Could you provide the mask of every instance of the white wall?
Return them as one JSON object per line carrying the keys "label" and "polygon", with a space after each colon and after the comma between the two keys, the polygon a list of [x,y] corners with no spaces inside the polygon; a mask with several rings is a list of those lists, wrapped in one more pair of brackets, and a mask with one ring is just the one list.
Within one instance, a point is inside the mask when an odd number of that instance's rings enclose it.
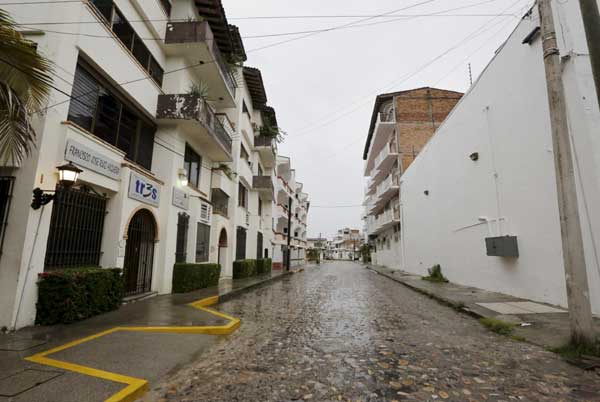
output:
{"label": "white wall", "polygon": [[[563,306],[566,302],[550,124],[540,38],[531,45],[521,44],[522,39],[538,25],[537,9],[531,17],[523,20],[470,91],[459,104],[402,177],[401,194],[403,250],[406,270],[421,274],[434,264],[441,264],[444,275],[454,282]],[[557,27],[564,27],[559,34],[562,55],[572,55],[564,63],[564,79],[568,99],[569,117],[576,153],[580,205],[592,302],[595,313],[600,313],[600,277],[591,234],[594,234],[596,248],[600,247],[600,185],[600,141],[597,132],[600,120],[577,2],[554,3]],[[499,230],[492,224],[492,235],[517,235],[520,257],[515,259],[486,256],[484,238],[489,236],[488,227],[478,217],[502,218]],[[479,161],[472,161],[468,155],[479,151]]]}

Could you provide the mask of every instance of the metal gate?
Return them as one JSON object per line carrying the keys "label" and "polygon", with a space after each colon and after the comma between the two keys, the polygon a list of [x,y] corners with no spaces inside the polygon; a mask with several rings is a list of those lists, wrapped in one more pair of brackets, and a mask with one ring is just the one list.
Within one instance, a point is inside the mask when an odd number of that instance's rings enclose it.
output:
{"label": "metal gate", "polygon": [[156,230],[156,226],[154,218],[151,212],[145,209],[142,209],[135,213],[131,220],[128,228],[125,257],[124,262],[124,275],[125,295],[128,296],[148,292],[151,290],[152,273]]}
{"label": "metal gate", "polygon": [[90,188],[84,187],[78,189],[72,188],[65,188],[58,186],[56,190],[53,205],[45,258],[45,270],[74,267],[98,266],[100,261],[104,222],[107,198],[94,192]]}

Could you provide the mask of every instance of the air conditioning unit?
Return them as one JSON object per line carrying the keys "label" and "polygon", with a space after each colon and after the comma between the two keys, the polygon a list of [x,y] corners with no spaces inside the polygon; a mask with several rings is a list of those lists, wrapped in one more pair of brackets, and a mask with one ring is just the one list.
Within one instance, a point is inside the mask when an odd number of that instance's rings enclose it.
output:
{"label": "air conditioning unit", "polygon": [[202,202],[200,208],[200,218],[199,220],[204,223],[210,225],[211,221],[212,210],[212,206],[208,203]]}

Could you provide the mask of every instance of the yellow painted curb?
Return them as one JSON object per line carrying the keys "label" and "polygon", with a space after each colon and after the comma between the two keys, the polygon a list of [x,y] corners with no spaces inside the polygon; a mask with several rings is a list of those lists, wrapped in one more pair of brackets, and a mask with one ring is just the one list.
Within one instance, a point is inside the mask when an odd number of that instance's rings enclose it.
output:
{"label": "yellow painted curb", "polygon": [[111,381],[128,385],[108,398],[103,402],[132,402],[144,395],[148,389],[148,381],[143,379],[123,375],[54,359],[47,356],[98,338],[118,331],[196,334],[225,335],[232,333],[240,326],[241,320],[207,307],[218,303],[219,296],[214,296],[190,303],[189,306],[209,313],[229,321],[226,325],[218,326],[178,326],[162,327],[158,326],[150,327],[115,327],[87,337],[76,340],[43,352],[24,358],[28,361]]}

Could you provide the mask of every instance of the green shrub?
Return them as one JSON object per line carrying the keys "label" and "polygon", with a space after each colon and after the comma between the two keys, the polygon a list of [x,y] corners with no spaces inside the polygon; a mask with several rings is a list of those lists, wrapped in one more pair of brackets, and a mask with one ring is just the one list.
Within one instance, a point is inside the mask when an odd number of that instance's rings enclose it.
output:
{"label": "green shrub", "polygon": [[106,312],[118,309],[122,301],[124,290],[124,286],[120,269],[87,268],[84,267],[47,272],[39,274],[38,287],[38,300],[36,306],[36,324],[45,325],[66,324],[81,320]]}
{"label": "green shrub", "polygon": [[507,322],[494,318],[488,317],[484,317],[479,320],[481,324],[493,332],[503,335],[511,335],[514,328],[515,324]]}
{"label": "green shrub", "polygon": [[256,265],[257,275],[271,274],[272,264],[272,260],[269,258],[265,259],[257,259],[256,261]]}
{"label": "green shrub", "polygon": [[172,293],[185,293],[200,289],[218,285],[221,269],[220,264],[199,264],[177,263],[174,266],[172,282]]}
{"label": "green shrub", "polygon": [[250,277],[257,275],[257,260],[247,259],[243,260],[237,260],[233,262],[233,279],[238,279]]}
{"label": "green shrub", "polygon": [[428,271],[429,275],[421,278],[425,280],[432,282],[443,283],[447,283],[448,279],[443,276],[441,269],[441,265],[437,264],[428,269]]}

